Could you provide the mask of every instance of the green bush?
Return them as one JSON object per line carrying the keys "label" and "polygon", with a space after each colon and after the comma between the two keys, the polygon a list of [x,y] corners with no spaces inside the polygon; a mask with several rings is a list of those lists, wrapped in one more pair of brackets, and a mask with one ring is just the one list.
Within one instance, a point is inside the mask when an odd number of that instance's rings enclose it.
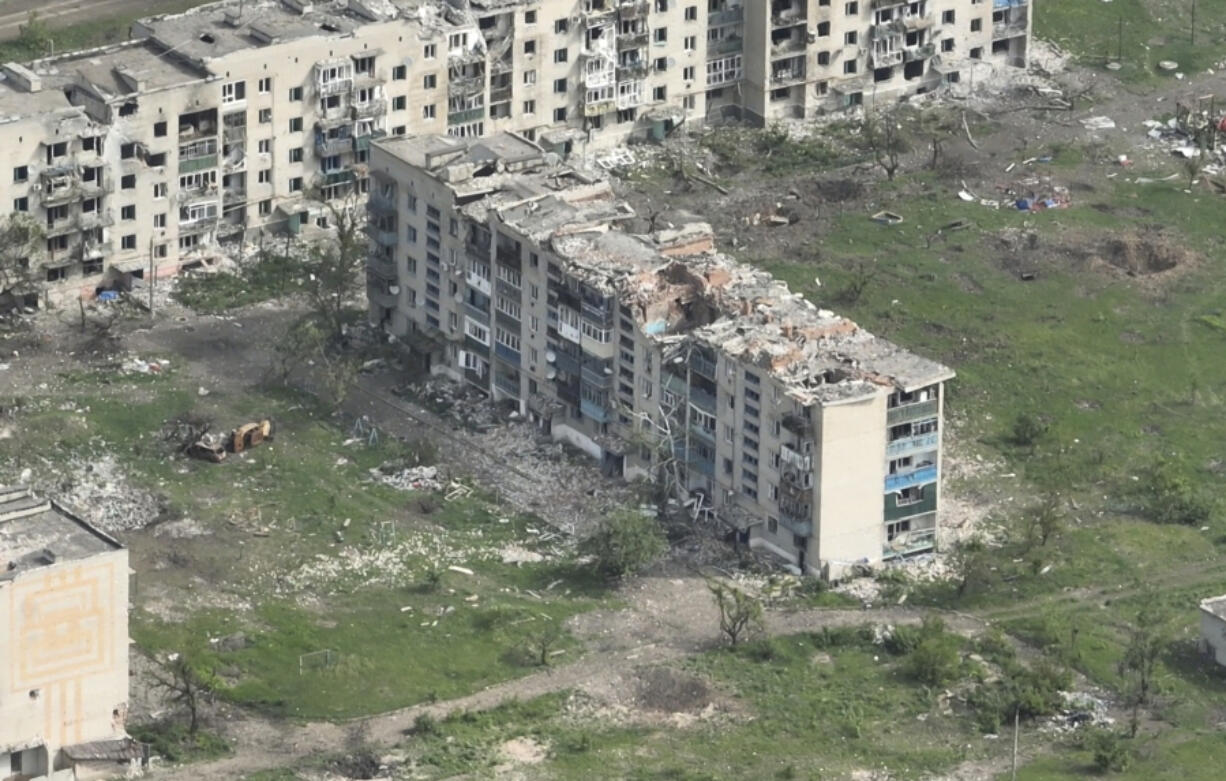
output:
{"label": "green bush", "polygon": [[152,753],[172,763],[181,763],[213,759],[230,753],[230,746],[223,738],[202,729],[192,735],[185,726],[170,722],[157,722],[149,724],[128,727],[129,734],[138,741],[149,745]]}
{"label": "green bush", "polygon": [[1002,664],[1002,677],[993,683],[980,685],[971,692],[968,702],[974,712],[979,727],[986,732],[998,732],[1002,725],[1011,722],[1016,714],[1025,719],[1055,714],[1063,707],[1063,699],[1059,693],[1072,685],[1072,675],[1068,670],[1044,659],[1029,668],[1014,661],[1007,661]]}
{"label": "green bush", "polygon": [[1131,765],[1132,753],[1125,737],[1114,730],[1099,728],[1089,733],[1085,738],[1084,745],[1092,754],[1095,766],[1101,772],[1123,772]]}
{"label": "green bush", "polygon": [[922,683],[932,686],[941,686],[957,679],[960,667],[959,641],[956,636],[949,633],[943,620],[934,616],[926,616],[919,629],[917,641],[907,655],[904,668],[909,676]]}
{"label": "green bush", "polygon": [[1030,448],[1035,447],[1047,432],[1047,425],[1036,416],[1028,413],[1020,413],[1013,422],[1010,433],[1011,443],[1019,447]]}
{"label": "green bush", "polygon": [[648,566],[659,558],[668,549],[664,534],[655,518],[633,510],[628,510],[617,513],[605,520],[595,534],[584,542],[581,549],[595,558],[597,567],[606,575],[622,577],[632,574]]}
{"label": "green bush", "polygon": [[1160,459],[1150,469],[1142,488],[1142,499],[1147,515],[1156,522],[1198,526],[1207,524],[1213,512],[1213,505],[1185,474],[1181,465],[1171,460]]}

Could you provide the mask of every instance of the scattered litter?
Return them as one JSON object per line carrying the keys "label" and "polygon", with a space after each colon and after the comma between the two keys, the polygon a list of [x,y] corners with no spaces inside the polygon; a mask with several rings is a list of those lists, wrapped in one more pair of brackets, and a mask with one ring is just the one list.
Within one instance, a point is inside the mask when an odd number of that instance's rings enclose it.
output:
{"label": "scattered litter", "polygon": [[879,224],[894,225],[904,222],[904,217],[895,213],[887,211],[879,211],[870,218]]}
{"label": "scattered litter", "polygon": [[120,367],[121,372],[127,374],[156,374],[160,373],[169,366],[169,361],[165,360],[157,361],[147,361],[138,357],[132,357],[125,360]]}
{"label": "scattered litter", "polygon": [[376,481],[402,491],[436,491],[441,490],[442,486],[438,479],[438,468],[434,466],[407,466],[400,460],[385,462],[378,467],[369,469],[370,474]]}
{"label": "scattered litter", "polygon": [[1116,127],[1115,121],[1109,117],[1105,116],[1096,116],[1081,120],[1082,125],[1088,130],[1103,130],[1112,129]]}
{"label": "scattered litter", "polygon": [[450,565],[447,570],[470,576],[474,575],[474,571],[470,569],[461,566],[455,565]]}

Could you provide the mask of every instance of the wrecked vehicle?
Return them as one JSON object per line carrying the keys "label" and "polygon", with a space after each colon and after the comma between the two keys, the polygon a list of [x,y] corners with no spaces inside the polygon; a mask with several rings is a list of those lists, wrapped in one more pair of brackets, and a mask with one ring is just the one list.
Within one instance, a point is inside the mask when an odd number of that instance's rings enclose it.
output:
{"label": "wrecked vehicle", "polygon": [[215,463],[219,463],[224,460],[227,454],[224,446],[220,439],[212,435],[206,434],[190,444],[183,451],[188,457]]}
{"label": "wrecked vehicle", "polygon": [[232,432],[228,449],[234,453],[240,453],[273,438],[273,427],[270,420],[265,419],[258,422],[252,422],[241,425]]}

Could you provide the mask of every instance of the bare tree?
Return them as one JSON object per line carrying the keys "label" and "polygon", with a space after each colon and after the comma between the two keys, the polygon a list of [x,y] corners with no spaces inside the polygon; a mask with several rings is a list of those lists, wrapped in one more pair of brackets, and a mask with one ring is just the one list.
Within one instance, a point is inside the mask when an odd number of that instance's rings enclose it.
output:
{"label": "bare tree", "polygon": [[927,141],[930,147],[931,155],[929,165],[932,170],[936,169],[944,152],[944,141],[955,132],[957,126],[950,115],[938,109],[929,109],[921,112],[918,117],[919,132]]}
{"label": "bare tree", "polygon": [[761,600],[736,587],[714,579],[707,579],[707,585],[714,598],[719,612],[721,633],[728,639],[730,645],[736,646],[739,641],[749,635],[763,631],[763,609]]}
{"label": "bare tree", "polygon": [[562,640],[564,636],[562,628],[557,621],[549,620],[537,629],[530,632],[526,640],[530,651],[540,666],[549,666],[552,651]]}
{"label": "bare tree", "polygon": [[682,502],[689,497],[682,475],[682,465],[676,454],[678,445],[684,444],[685,430],[684,422],[678,419],[680,403],[665,403],[662,399],[658,404],[654,415],[643,411],[636,411],[627,405],[622,405],[622,412],[637,420],[637,424],[628,438],[628,443],[632,448],[645,449],[651,454],[662,501],[670,497]]}
{"label": "bare tree", "polygon": [[1139,705],[1149,702],[1158,660],[1163,650],[1163,639],[1160,622],[1152,607],[1153,600],[1149,599],[1147,605],[1138,613],[1135,621],[1129,628],[1129,641],[1118,664],[1119,675],[1129,677],[1130,694],[1134,707],[1134,714]]}
{"label": "bare tree", "polygon": [[862,130],[864,145],[873,156],[876,163],[886,174],[888,180],[893,181],[901,163],[901,156],[908,150],[909,146],[900,123],[900,117],[897,109],[865,113]]}
{"label": "bare tree", "polygon": [[162,692],[170,702],[177,704],[185,709],[189,718],[188,732],[194,736],[199,728],[201,706],[212,694],[215,687],[213,675],[201,672],[184,653],[172,654],[166,661],[156,661],[150,673],[154,681],[153,688]]}
{"label": "bare tree", "polygon": [[846,285],[838,293],[839,300],[845,304],[853,304],[858,302],[878,273],[878,269],[875,262],[860,260],[856,264]]}

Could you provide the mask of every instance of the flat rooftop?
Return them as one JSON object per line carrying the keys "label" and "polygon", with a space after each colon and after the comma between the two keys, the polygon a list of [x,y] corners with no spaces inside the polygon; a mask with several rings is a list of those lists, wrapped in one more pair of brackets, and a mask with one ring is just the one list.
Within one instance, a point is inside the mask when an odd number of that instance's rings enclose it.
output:
{"label": "flat rooftop", "polygon": [[66,88],[73,85],[91,86],[107,100],[127,95],[153,91],[205,79],[206,74],[160,51],[150,41],[136,40],[112,46],[67,53],[24,63],[24,67],[39,80],[38,90],[31,90],[8,73],[0,73],[0,115],[17,116],[39,115],[64,109],[76,109],[67,97]]}
{"label": "flat rooftop", "polygon": [[121,549],[121,544],[56,503],[36,496],[25,486],[0,487],[0,583],[42,566],[48,566],[58,561],[83,559]]}
{"label": "flat rooftop", "polygon": [[338,37],[350,35],[364,25],[399,20],[415,23],[424,30],[447,27],[442,3],[425,0],[336,0],[322,2],[270,0],[223,0],[175,14],[164,14],[143,19],[133,27],[134,35],[147,35],[187,58],[203,62],[242,50],[313,37]]}
{"label": "flat rooftop", "polygon": [[1213,615],[1220,619],[1226,620],[1226,595],[1215,597],[1200,601],[1200,608],[1204,611]]}

